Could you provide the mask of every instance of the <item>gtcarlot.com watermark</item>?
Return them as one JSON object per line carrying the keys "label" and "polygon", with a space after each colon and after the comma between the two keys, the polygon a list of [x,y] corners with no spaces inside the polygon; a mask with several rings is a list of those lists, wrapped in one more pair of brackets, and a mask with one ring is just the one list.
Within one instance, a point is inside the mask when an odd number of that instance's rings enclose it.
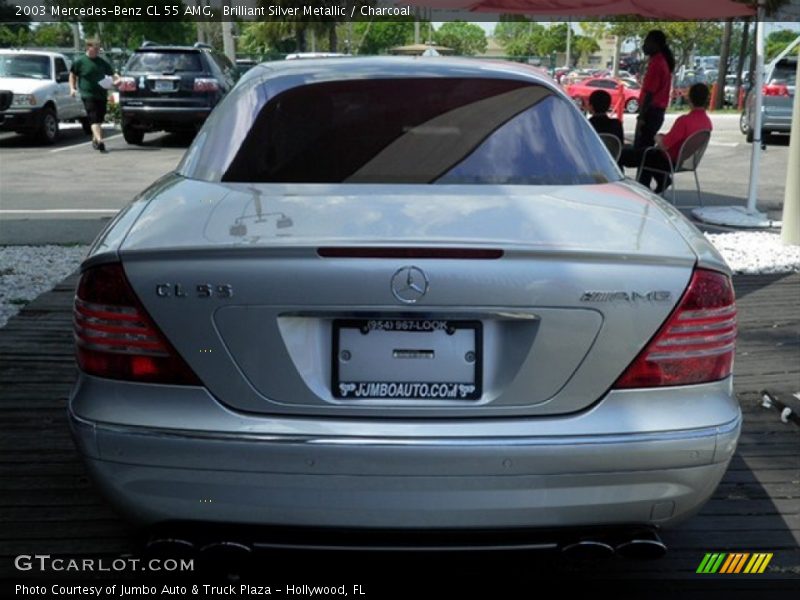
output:
{"label": "gtcarlot.com watermark", "polygon": [[141,572],[149,572],[154,574],[188,572],[194,571],[194,559],[149,559],[145,560],[132,557],[122,557],[113,559],[95,558],[60,558],[49,555],[18,555],[14,560],[14,565],[17,570],[23,572],[82,572],[86,573],[99,572],[110,573]]}

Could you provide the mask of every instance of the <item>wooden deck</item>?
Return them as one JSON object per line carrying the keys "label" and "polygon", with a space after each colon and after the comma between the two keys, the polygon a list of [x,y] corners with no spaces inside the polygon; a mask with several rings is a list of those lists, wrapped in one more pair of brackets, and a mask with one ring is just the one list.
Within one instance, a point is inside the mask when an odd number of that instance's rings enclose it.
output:
{"label": "wooden deck", "polygon": [[[800,429],[795,423],[781,423],[777,410],[760,407],[761,389],[785,396],[800,389],[800,274],[784,276],[748,276],[735,278],[739,309],[740,335],[735,369],[737,393],[746,419],[738,451],[722,484],[700,514],[680,527],[662,534],[670,549],[666,558],[652,563],[613,559],[602,566],[603,575],[635,576],[649,579],[692,578],[705,552],[718,551],[771,552],[775,554],[764,578],[800,580]],[[76,373],[71,346],[71,300],[75,282],[74,275],[29,305],[0,332],[0,532],[0,578],[19,576],[10,559],[19,554],[37,554],[115,557],[138,550],[131,528],[116,516],[90,484],[70,437],[65,414],[66,400]],[[597,567],[556,564],[549,569],[591,575]]]}

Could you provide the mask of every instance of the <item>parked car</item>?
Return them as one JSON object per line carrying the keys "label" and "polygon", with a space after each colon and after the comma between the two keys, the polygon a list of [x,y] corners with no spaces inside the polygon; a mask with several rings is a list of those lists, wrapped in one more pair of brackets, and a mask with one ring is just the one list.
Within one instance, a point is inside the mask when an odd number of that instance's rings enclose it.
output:
{"label": "parked car", "polygon": [[86,113],[80,97],[71,97],[69,91],[69,63],[64,55],[51,52],[0,49],[0,131],[12,131],[34,137],[46,144],[53,144],[59,136],[59,122],[85,119]]}
{"label": "parked car", "polygon": [[[763,86],[762,111],[762,141],[768,141],[773,133],[789,134],[791,130],[793,100],[797,83],[796,79],[797,57],[788,57],[780,60],[766,78],[766,82]],[[751,89],[746,98],[745,108],[740,117],[740,128],[748,143],[754,140],[755,107],[755,97]]]}
{"label": "parked car", "polygon": [[636,82],[631,80],[618,80],[602,77],[591,78],[566,86],[565,90],[570,97],[580,106],[585,110],[588,110],[588,101],[590,94],[599,89],[607,91],[612,97],[612,106],[616,99],[619,83],[622,83],[624,96],[624,108],[626,112],[631,113],[637,112],[639,107],[639,100],[640,88]]}
{"label": "parked car", "polygon": [[213,109],[234,86],[238,78],[237,69],[226,56],[203,44],[197,44],[193,47],[173,46],[158,46],[150,44],[137,49],[126,63],[119,86],[123,138],[130,144],[142,144],[145,133],[162,130],[173,132],[188,131],[195,132],[201,127]]}
{"label": "parked car", "polygon": [[82,266],[74,307],[76,351],[80,374],[69,401],[71,429],[95,482],[117,508],[142,523],[224,523],[225,541],[252,547],[269,526],[302,527],[307,535],[286,540],[311,544],[321,527],[377,532],[382,545],[397,542],[391,532],[461,534],[460,545],[488,530],[506,542],[537,533],[566,549],[655,555],[665,551],[655,531],[690,517],[712,495],[733,456],[743,417],[731,386],[737,311],[728,267],[710,243],[673,207],[623,175],[591,126],[552,79],[524,66],[457,59],[356,58],[275,62],[250,70],[209,118],[177,168],[136,197],[99,236]]}
{"label": "parked car", "polygon": [[716,73],[709,79],[709,73],[702,70],[695,71],[689,70],[684,70],[681,75],[674,78],[673,84],[671,90],[671,104],[680,107],[688,105],[688,91],[691,86],[697,83],[704,83],[710,87],[716,80]]}
{"label": "parked car", "polygon": [[236,58],[235,65],[237,72],[237,78],[240,78],[245,73],[252,68],[258,64],[258,61],[251,59],[240,59]]}

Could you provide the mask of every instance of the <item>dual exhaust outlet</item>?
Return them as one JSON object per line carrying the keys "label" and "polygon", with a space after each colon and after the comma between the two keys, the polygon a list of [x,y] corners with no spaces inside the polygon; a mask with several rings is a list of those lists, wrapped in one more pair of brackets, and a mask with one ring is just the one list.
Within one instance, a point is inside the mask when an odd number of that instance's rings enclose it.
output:
{"label": "dual exhaust outlet", "polygon": [[[567,559],[579,561],[593,561],[607,559],[615,555],[626,559],[643,560],[653,560],[661,558],[667,553],[667,547],[654,529],[647,529],[622,531],[615,534],[588,536],[572,541],[562,543],[538,544],[539,549],[557,550]],[[182,537],[165,537],[151,538],[144,551],[150,556],[177,558],[196,558],[216,564],[240,564],[252,557],[255,550],[262,547],[269,547],[270,544],[252,544],[240,541],[213,541],[200,545]],[[409,550],[425,550],[424,547],[405,547]],[[329,546],[331,550],[338,549],[334,546]],[[471,548],[459,548],[465,550]]]}

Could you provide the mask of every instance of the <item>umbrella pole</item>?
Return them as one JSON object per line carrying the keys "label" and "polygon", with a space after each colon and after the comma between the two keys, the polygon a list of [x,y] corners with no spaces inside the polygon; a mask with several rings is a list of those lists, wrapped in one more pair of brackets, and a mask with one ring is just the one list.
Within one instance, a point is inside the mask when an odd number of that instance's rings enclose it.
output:
{"label": "umbrella pole", "polygon": [[760,162],[762,147],[762,114],[763,100],[764,52],[764,0],[759,0],[758,8],[756,42],[756,57],[757,65],[753,90],[755,95],[753,140],[751,152],[751,161],[750,180],[747,207],[747,214],[756,214],[756,207],[760,169]]}
{"label": "umbrella pole", "polygon": [[774,222],[768,219],[767,215],[756,210],[759,177],[760,173],[762,113],[763,97],[765,0],[758,0],[758,7],[756,42],[756,50],[757,60],[753,92],[755,101],[754,109],[755,113],[754,134],[751,152],[750,177],[747,202],[746,207],[738,206],[709,206],[696,208],[691,211],[695,218],[708,224],[739,228],[755,228],[760,229],[780,226],[780,222]]}

